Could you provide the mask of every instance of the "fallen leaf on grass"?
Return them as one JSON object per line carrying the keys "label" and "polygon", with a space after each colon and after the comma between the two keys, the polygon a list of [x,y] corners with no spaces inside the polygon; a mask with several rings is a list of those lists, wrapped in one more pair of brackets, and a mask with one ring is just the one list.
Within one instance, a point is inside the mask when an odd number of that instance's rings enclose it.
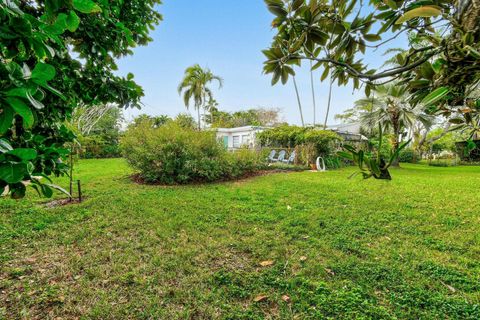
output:
{"label": "fallen leaf on grass", "polygon": [[333,276],[335,275],[335,272],[332,270],[328,268],[323,269],[329,274]]}
{"label": "fallen leaf on grass", "polygon": [[301,256],[299,260],[302,262],[303,262],[307,260],[307,257],[305,256]]}
{"label": "fallen leaf on grass", "polygon": [[254,302],[262,302],[268,299],[268,296],[264,295],[260,295],[254,298]]}
{"label": "fallen leaf on grass", "polygon": [[283,295],[282,298],[283,301],[289,303],[291,300],[289,296],[287,295]]}
{"label": "fallen leaf on grass", "polygon": [[260,262],[260,266],[265,267],[271,266],[275,263],[274,262],[273,260],[268,260]]}
{"label": "fallen leaf on grass", "polygon": [[441,281],[442,284],[446,287],[453,293],[457,292],[455,291],[457,290],[453,287]]}

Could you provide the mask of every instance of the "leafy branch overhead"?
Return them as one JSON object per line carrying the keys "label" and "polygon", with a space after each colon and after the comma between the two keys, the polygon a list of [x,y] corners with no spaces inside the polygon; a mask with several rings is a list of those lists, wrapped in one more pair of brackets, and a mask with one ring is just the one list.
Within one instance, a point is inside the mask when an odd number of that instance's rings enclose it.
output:
{"label": "leafy branch overhead", "polygon": [[138,45],[145,45],[152,40],[148,34],[162,18],[153,8],[160,0],[129,0],[107,1],[78,0],[68,1],[53,0],[32,2],[16,0],[5,0],[0,3],[0,139],[0,194],[8,191],[13,198],[22,198],[25,194],[27,184],[46,196],[52,196],[53,185],[46,182],[51,174],[64,174],[67,170],[62,160],[68,153],[63,144],[74,139],[74,135],[63,123],[72,116],[73,110],[79,106],[90,106],[109,103],[115,103],[122,107],[139,107],[143,91],[133,80],[133,75],[119,77],[113,73],[117,68],[115,59],[132,53],[131,49]]}
{"label": "leafy branch overhead", "polygon": [[[422,104],[431,113],[440,113],[446,116],[459,112],[467,123],[480,109],[480,102],[468,98],[469,90],[480,82],[480,8],[471,0],[456,1],[440,0],[384,0],[372,0],[367,3],[355,0],[335,0],[328,2],[317,0],[295,0],[291,1],[275,0],[265,0],[268,9],[275,16],[272,25],[277,32],[270,47],[263,51],[267,59],[264,66],[264,73],[272,75],[272,85],[280,81],[285,84],[295,73],[292,66],[301,64],[302,60],[310,60],[314,62],[312,69],[322,69],[322,82],[330,74],[340,86],[351,82],[356,90],[363,87],[368,97],[375,85],[395,80],[408,86],[412,105]],[[362,58],[373,50],[389,46],[391,42],[402,36],[409,38],[409,48],[397,54],[395,66],[388,69],[374,69],[365,64]]]}

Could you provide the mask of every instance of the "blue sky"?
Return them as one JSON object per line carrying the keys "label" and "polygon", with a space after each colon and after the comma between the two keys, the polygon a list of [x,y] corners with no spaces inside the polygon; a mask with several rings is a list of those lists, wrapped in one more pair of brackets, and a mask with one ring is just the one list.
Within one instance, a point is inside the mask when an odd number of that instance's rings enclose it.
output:
{"label": "blue sky", "polygon": [[[135,73],[135,80],[145,89],[144,106],[142,110],[127,110],[125,113],[127,120],[141,113],[155,115],[166,114],[171,116],[187,111],[176,89],[187,67],[196,63],[209,68],[224,79],[224,86],[220,91],[213,85],[216,99],[219,103],[219,109],[232,111],[254,107],[275,107],[281,109],[284,120],[299,125],[300,118],[292,81],[284,86],[278,83],[275,87],[270,86],[271,76],[262,74],[264,57],[260,51],[268,47],[274,34],[270,26],[272,17],[262,0],[244,0],[240,1],[218,0],[165,0],[158,10],[162,13],[164,20],[151,35],[154,41],[147,46],[136,48],[134,55],[119,60],[119,72],[125,75],[129,72]],[[353,102],[363,96],[361,92],[353,93],[351,86],[333,89],[332,110],[329,123],[334,124],[333,115],[352,106]],[[297,79],[303,104],[305,121],[310,124],[313,119],[312,102],[308,68],[304,67],[297,70]],[[315,85],[317,100],[317,118],[323,122],[327,102],[328,82],[320,83],[321,69],[315,73]],[[375,61],[375,57],[368,55],[367,60]]]}

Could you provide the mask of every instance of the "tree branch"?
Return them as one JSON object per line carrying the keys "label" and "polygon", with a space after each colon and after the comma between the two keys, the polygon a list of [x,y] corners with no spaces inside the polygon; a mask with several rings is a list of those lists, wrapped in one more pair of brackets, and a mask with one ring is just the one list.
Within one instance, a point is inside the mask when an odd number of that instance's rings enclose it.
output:
{"label": "tree branch", "polygon": [[429,53],[428,53],[422,58],[413,63],[396,68],[391,69],[380,73],[374,74],[368,74],[360,72],[347,63],[346,63],[329,58],[318,58],[303,56],[291,56],[286,58],[300,59],[303,60],[312,60],[318,62],[325,62],[330,63],[337,66],[345,68],[348,73],[353,76],[357,78],[366,80],[372,82],[376,80],[393,76],[397,75],[415,68],[419,66],[427,61],[432,57],[437,54],[441,52],[440,50],[435,50]]}

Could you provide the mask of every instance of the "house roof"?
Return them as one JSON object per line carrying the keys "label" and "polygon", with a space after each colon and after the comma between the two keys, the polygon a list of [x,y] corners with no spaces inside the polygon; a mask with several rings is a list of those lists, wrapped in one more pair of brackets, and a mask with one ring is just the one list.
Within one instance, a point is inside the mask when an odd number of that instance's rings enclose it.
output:
{"label": "house roof", "polygon": [[257,126],[242,126],[244,127],[226,128],[214,128],[217,132],[228,133],[240,132],[245,131],[255,131],[267,129],[265,127]]}
{"label": "house roof", "polygon": [[350,141],[366,141],[369,139],[367,138],[361,134],[361,125],[358,121],[354,123],[340,124],[327,126],[327,129],[331,130],[337,133],[342,136],[345,140]]}

